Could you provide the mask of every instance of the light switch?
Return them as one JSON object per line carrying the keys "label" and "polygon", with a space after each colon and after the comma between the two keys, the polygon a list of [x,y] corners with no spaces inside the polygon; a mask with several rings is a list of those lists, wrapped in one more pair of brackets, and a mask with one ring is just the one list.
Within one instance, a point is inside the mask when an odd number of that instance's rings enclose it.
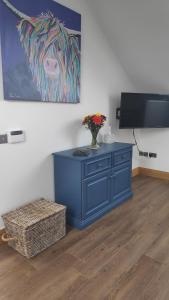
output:
{"label": "light switch", "polygon": [[7,133],[8,141],[8,143],[17,143],[24,142],[25,140],[25,135],[24,131],[20,130],[13,130],[15,131],[11,131]]}

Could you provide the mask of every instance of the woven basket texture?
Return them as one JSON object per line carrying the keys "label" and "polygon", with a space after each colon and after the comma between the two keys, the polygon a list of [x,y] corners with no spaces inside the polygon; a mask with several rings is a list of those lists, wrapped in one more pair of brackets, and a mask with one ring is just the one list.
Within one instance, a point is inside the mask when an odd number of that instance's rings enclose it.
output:
{"label": "woven basket texture", "polygon": [[7,243],[16,250],[21,254],[29,258],[33,257],[53,244],[60,239],[66,234],[65,223],[65,216],[66,210],[65,206],[45,200],[46,199],[41,199],[33,202],[20,208],[6,214],[2,216],[5,225],[6,231],[10,235],[16,239]]}

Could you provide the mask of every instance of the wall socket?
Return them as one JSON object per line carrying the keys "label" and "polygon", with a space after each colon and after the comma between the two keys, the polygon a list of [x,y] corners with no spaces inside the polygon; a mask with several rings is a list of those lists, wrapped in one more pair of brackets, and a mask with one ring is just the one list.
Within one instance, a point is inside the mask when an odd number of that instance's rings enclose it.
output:
{"label": "wall socket", "polygon": [[149,158],[157,158],[157,153],[153,153],[149,152]]}
{"label": "wall socket", "polygon": [[157,153],[147,152],[139,151],[139,156],[147,157],[148,159],[148,157],[151,158],[157,158]]}
{"label": "wall socket", "polygon": [[4,135],[0,135],[0,144],[4,144],[8,143],[8,141],[7,134],[2,134]]}
{"label": "wall socket", "polygon": [[139,151],[139,156],[148,157],[148,152]]}

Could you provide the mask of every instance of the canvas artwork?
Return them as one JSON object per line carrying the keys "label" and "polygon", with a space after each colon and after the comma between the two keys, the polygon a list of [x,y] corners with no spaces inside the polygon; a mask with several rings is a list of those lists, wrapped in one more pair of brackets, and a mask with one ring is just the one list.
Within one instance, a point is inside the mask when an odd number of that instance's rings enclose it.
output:
{"label": "canvas artwork", "polygon": [[1,30],[1,41],[2,63],[3,76],[4,98],[11,101],[18,100],[50,102],[61,103],[76,103],[80,102],[80,64],[81,42],[81,15],[74,11],[63,6],[52,0],[0,0],[1,22],[0,26]]}

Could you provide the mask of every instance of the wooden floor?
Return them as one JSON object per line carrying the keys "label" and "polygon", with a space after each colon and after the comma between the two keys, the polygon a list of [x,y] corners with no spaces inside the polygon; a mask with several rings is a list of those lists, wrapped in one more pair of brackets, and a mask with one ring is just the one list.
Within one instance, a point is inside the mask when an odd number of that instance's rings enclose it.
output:
{"label": "wooden floor", "polygon": [[108,300],[112,299],[119,300],[169,300],[169,181],[163,181],[147,177],[140,176],[133,179],[133,183],[134,197],[123,205],[115,209],[93,225],[83,231],[79,231],[74,229],[69,231],[66,237],[32,260],[27,260],[6,245],[0,246],[0,300],[55,300],[59,299],[65,300],[69,299],[78,300]]}

